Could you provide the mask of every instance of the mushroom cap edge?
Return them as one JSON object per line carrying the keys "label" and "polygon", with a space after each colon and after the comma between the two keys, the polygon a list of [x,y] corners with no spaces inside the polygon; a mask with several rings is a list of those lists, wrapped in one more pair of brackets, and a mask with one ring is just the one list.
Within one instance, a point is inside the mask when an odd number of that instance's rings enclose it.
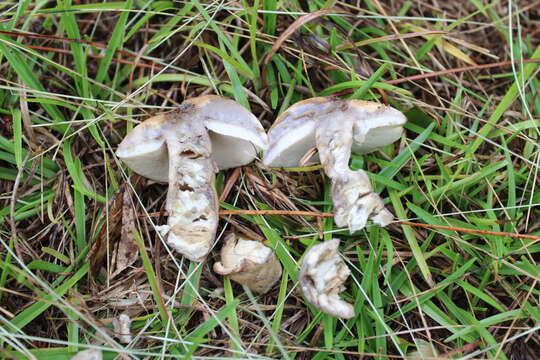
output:
{"label": "mushroom cap edge", "polygon": [[[308,108],[320,104],[335,104],[337,99],[322,97],[316,97],[301,101],[293,105],[278,117],[268,132],[270,146],[264,157],[263,164],[272,167],[297,167],[300,160],[309,150],[315,146],[316,113],[310,112]],[[348,103],[353,116],[357,117],[354,128],[352,152],[359,154],[365,154],[392,143],[399,139],[403,131],[402,126],[408,119],[397,109],[376,102],[352,99],[348,100],[339,99],[339,101]],[[297,114],[302,108],[306,108],[305,112]],[[323,108],[319,112],[327,110]]]}
{"label": "mushroom cap edge", "polygon": [[[212,142],[212,157],[220,170],[246,165],[256,157],[257,153],[265,150],[268,146],[268,138],[262,126],[256,117],[241,105],[230,99],[215,95],[206,95],[185,100],[182,105],[193,104],[197,112],[192,116],[198,116],[204,121]],[[119,145],[116,154],[135,172],[150,179],[163,182],[168,182],[168,151],[162,131],[166,123],[178,110],[174,110],[147,119],[135,127],[122,141]],[[218,109],[224,107],[231,111],[225,117]]]}

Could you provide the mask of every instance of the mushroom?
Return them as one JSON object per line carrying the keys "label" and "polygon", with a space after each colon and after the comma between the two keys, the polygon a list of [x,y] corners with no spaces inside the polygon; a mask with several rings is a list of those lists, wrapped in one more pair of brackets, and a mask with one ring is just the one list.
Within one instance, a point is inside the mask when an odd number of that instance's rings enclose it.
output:
{"label": "mushroom", "polygon": [[364,154],[391,143],[400,138],[406,118],[402,113],[393,108],[373,102],[318,97],[302,101],[292,106],[278,118],[268,133],[269,139],[269,147],[262,162],[269,167],[296,167],[307,152],[315,146],[326,174],[330,177],[336,224],[341,227],[347,226],[351,233],[365,227],[368,217],[381,226],[387,226],[393,219],[392,214],[385,208],[381,198],[373,191],[367,174],[362,170],[353,171],[349,169],[350,151],[360,154]]}
{"label": "mushroom", "polygon": [[276,282],[280,279],[282,272],[282,267],[273,250],[260,242],[237,237],[233,232],[225,238],[225,243],[221,251],[221,262],[214,263],[213,270],[220,275],[229,275],[232,280],[246,286],[254,292],[263,294],[269,291]]}
{"label": "mushroom", "polygon": [[168,234],[167,243],[191,261],[202,261],[210,250],[214,241],[218,222],[218,202],[214,186],[215,172],[219,170],[246,165],[254,159],[259,151],[265,150],[267,146],[267,137],[258,119],[241,105],[229,99],[213,95],[208,95],[186,100],[176,110],[149,118],[134,128],[120,144],[116,153],[136,173],[153,180],[169,183],[166,207],[168,214],[168,225],[163,228]]}
{"label": "mushroom", "polygon": [[342,285],[350,275],[350,271],[338,254],[339,240],[333,239],[314,246],[305,254],[298,277],[301,291],[308,301],[323,312],[339,318],[349,319],[355,316],[355,312],[353,306],[340,298],[338,294],[346,288]]}

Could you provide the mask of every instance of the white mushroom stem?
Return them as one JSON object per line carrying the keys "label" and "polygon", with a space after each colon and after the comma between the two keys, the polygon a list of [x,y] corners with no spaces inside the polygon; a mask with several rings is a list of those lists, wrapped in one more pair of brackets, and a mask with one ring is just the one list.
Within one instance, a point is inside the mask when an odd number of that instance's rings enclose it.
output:
{"label": "white mushroom stem", "polygon": [[325,313],[338,317],[347,319],[355,316],[355,312],[353,306],[340,298],[338,294],[346,288],[343,285],[350,274],[350,270],[341,259],[338,253],[339,240],[334,239],[314,246],[307,252],[302,263],[299,275],[299,281],[301,290],[308,301]]}
{"label": "white mushroom stem", "polygon": [[209,252],[214,241],[218,222],[218,215],[217,200],[214,188],[214,181],[216,168],[211,157],[211,145],[209,137],[202,121],[188,119],[190,114],[183,116],[177,116],[175,120],[177,123],[171,125],[171,133],[165,135],[166,142],[169,154],[169,185],[166,209],[168,213],[168,223],[169,233],[167,243],[192,261],[202,261]]}
{"label": "white mushroom stem", "polygon": [[316,142],[320,159],[326,174],[331,178],[332,194],[334,209],[334,222],[341,227],[348,227],[351,233],[364,228],[369,217],[378,225],[387,226],[392,220],[394,216],[385,208],[381,198],[373,192],[369,178],[363,170],[352,171],[349,167],[350,156],[353,139],[354,118],[350,116],[332,116],[331,112],[328,115],[320,118],[316,128]]}

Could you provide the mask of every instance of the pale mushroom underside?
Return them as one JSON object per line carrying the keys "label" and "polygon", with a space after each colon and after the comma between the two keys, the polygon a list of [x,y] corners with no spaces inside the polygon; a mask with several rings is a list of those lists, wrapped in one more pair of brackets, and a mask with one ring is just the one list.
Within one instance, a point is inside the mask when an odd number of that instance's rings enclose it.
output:
{"label": "pale mushroom underside", "polygon": [[[344,112],[354,118],[352,152],[359,154],[365,154],[392,143],[401,137],[406,119],[404,115],[396,109],[376,103],[361,101],[345,101],[351,104],[344,109],[338,105],[330,106],[329,104],[338,103],[335,99],[314,98],[299,102],[288,109],[278,118],[268,133],[269,141],[269,147],[265,154],[263,162],[268,166],[289,168],[299,166],[299,162],[310,149],[316,147],[315,135],[317,123],[321,116],[329,114],[333,121],[340,122]],[[311,161],[319,161],[318,156],[314,156]]]}
{"label": "pale mushroom underside", "polygon": [[[188,100],[181,105],[188,105],[199,106],[196,113],[190,114],[190,121],[201,121],[208,131],[211,141],[211,157],[220,171],[226,169],[247,165],[253,161],[259,152],[265,151],[268,145],[267,135],[256,117],[239,104],[229,99],[209,95],[202,97],[202,100]],[[165,141],[164,131],[170,118],[179,115],[179,109],[171,112],[155,116],[136,126],[124,139],[119,145],[116,154],[135,172],[150,179],[162,182],[168,182],[169,150]]]}

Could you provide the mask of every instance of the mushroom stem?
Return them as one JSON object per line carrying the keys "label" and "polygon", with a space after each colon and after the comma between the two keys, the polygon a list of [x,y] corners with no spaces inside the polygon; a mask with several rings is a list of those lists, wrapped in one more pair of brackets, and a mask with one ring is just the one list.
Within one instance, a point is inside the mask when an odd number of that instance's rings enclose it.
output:
{"label": "mushroom stem", "polygon": [[216,167],[211,157],[211,143],[205,127],[202,121],[188,119],[184,116],[179,115],[173,131],[165,137],[169,155],[169,186],[167,198],[168,226],[169,231],[167,243],[192,261],[202,261],[210,250],[214,240],[218,222],[218,213],[217,200],[214,186]]}
{"label": "mushroom stem", "polygon": [[354,118],[348,115],[338,118],[330,113],[318,120],[318,125],[316,129],[316,142],[320,159],[326,174],[331,178],[332,195],[335,216],[334,221],[340,227],[348,227],[351,233],[365,227],[369,217],[378,225],[385,226],[389,224],[393,218],[392,214],[385,208],[381,198],[373,192],[370,181],[366,173],[361,169],[354,171],[350,170],[349,163],[353,137]]}

